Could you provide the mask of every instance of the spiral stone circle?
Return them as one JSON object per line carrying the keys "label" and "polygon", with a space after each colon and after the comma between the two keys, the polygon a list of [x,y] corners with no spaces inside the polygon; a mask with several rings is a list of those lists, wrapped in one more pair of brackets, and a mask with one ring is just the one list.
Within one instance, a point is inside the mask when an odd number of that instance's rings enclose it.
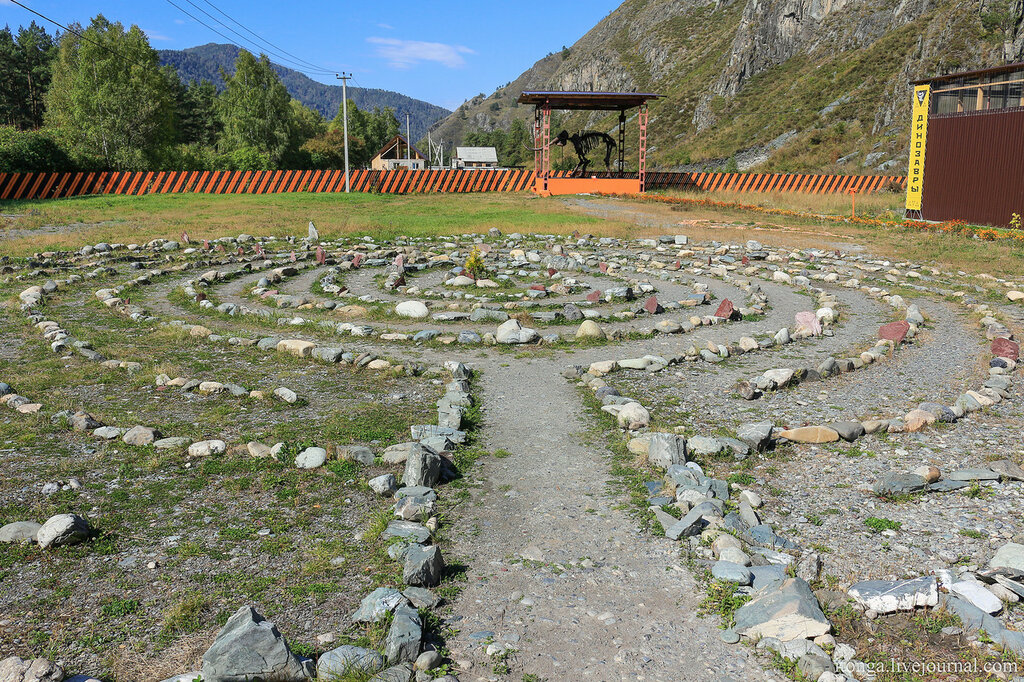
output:
{"label": "spiral stone circle", "polygon": [[[153,633],[132,655],[168,674],[201,673],[204,680],[275,674],[284,679],[325,678],[352,664],[406,680],[429,667],[468,679],[514,671],[555,679],[673,679],[685,668],[691,680],[775,676],[744,642],[773,651],[815,679],[851,679],[866,669],[865,652],[843,640],[832,614],[844,606],[865,619],[940,607],[959,616],[964,637],[983,629],[990,646],[1024,652],[1016,603],[1024,594],[1024,544],[1018,518],[1021,489],[1016,284],[863,255],[758,243],[694,243],[681,233],[638,239],[499,233],[377,240],[371,236],[325,239],[311,229],[306,237],[224,237],[199,243],[97,244],[2,265],[7,373],[0,382],[12,483],[0,487],[0,539],[16,549],[4,578],[16,587],[3,597],[5,649],[28,660],[59,623],[82,640],[91,634],[89,613],[116,614]],[[162,646],[190,635],[189,608],[208,628],[201,652],[176,670],[156,666]],[[724,585],[741,606],[721,623],[696,615],[707,585]],[[57,663],[74,672],[99,674],[106,664],[88,646],[66,643]],[[52,578],[40,557],[92,577],[70,586]],[[50,586],[34,617],[19,605],[38,584]],[[72,617],[55,609],[54,594],[68,594],[80,605]],[[260,657],[241,655],[242,638],[258,638]]]}

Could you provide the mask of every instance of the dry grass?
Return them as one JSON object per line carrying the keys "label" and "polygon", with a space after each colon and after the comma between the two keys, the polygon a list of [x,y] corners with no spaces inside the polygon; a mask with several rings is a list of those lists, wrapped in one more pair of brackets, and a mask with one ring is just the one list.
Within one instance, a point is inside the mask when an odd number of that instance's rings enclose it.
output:
{"label": "dry grass", "polygon": [[738,203],[776,209],[789,210],[830,215],[850,215],[855,201],[856,215],[860,217],[885,217],[889,219],[901,219],[905,198],[904,193],[882,192],[865,195],[856,195],[855,199],[845,194],[769,193],[746,193],[726,191],[708,192],[688,192],[666,191],[663,195],[675,197]]}
{"label": "dry grass", "polygon": [[298,193],[271,195],[217,195],[191,194],[131,196],[98,196],[42,201],[1,202],[0,255],[27,255],[38,251],[76,249],[89,242],[142,243],[155,238],[178,239],[184,231],[194,240],[246,233],[258,236],[305,234],[308,221],[313,220],[323,238],[352,233],[367,233],[382,238],[463,233],[485,233],[494,226],[505,232],[571,233],[577,231],[612,236],[630,236],[638,228],[627,221],[607,221],[571,213],[558,199],[542,199],[527,193],[486,193],[445,195],[312,194]]}
{"label": "dry grass", "polygon": [[[107,242],[137,243],[156,238],[177,239],[184,230],[195,240],[242,233],[285,236],[304,233],[309,219],[314,221],[323,237],[365,232],[381,238],[463,233],[484,233],[493,226],[505,232],[586,233],[602,236],[629,237],[681,232],[696,240],[745,240],[753,238],[770,245],[860,250],[891,259],[935,263],[941,268],[1008,277],[1024,277],[1024,249],[1006,242],[981,242],[957,236],[929,234],[896,228],[841,224],[812,218],[770,216],[742,209],[660,204],[588,197],[585,204],[602,210],[569,204],[564,198],[539,198],[529,194],[478,193],[451,195],[297,194],[266,195],[151,195],[140,197],[102,196],[46,201],[0,203],[0,213],[7,214],[0,229],[0,255],[21,256],[44,250],[76,249],[85,243]],[[667,194],[822,214],[845,215],[849,213],[849,196],[720,192],[695,194],[675,192]],[[903,198],[900,194],[882,193],[857,197],[858,216],[898,217]],[[53,225],[71,228],[46,229]]]}
{"label": "dry grass", "polygon": [[114,649],[109,656],[107,663],[114,680],[118,682],[158,682],[186,672],[200,670],[202,655],[211,646],[218,632],[216,627],[207,630],[179,637],[171,645],[156,653],[149,652],[141,641],[131,641]]}
{"label": "dry grass", "polygon": [[[933,264],[939,268],[976,274],[985,273],[1008,279],[1024,278],[1024,248],[1009,241],[981,241],[954,235],[932,233],[895,227],[878,227],[840,223],[809,218],[769,216],[759,212],[733,208],[679,205],[612,199],[593,199],[604,214],[627,216],[639,223],[664,226],[644,229],[647,234],[683,233],[695,240],[744,241],[752,238],[769,245],[796,248],[838,249],[845,252],[862,250],[873,255],[894,260]],[[708,194],[697,197],[752,204],[757,197],[775,195],[736,195]],[[805,199],[807,207],[814,212],[823,213],[829,198]],[[588,211],[576,206],[577,211]]]}

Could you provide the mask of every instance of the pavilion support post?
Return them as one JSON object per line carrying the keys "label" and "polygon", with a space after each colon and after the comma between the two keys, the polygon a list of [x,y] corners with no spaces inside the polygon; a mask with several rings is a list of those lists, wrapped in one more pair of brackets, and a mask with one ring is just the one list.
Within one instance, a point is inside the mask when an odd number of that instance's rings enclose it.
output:
{"label": "pavilion support post", "polygon": [[624,156],[625,154],[625,127],[626,119],[625,110],[621,109],[619,114],[618,123],[618,165],[617,169],[619,178],[624,176],[625,162]]}
{"label": "pavilion support post", "polygon": [[539,189],[540,183],[542,177],[543,161],[542,118],[541,107],[535,108],[534,135],[534,156],[535,178],[534,187]]}
{"label": "pavilion support post", "polygon": [[638,114],[639,132],[639,144],[638,167],[639,188],[641,193],[645,192],[646,151],[647,141],[648,106],[645,102],[640,105]]}
{"label": "pavilion support post", "polygon": [[548,180],[551,174],[550,143],[550,128],[551,108],[549,102],[545,101],[544,105],[541,107],[542,129],[541,133],[542,137],[541,150],[542,148],[542,182],[544,192],[548,191]]}

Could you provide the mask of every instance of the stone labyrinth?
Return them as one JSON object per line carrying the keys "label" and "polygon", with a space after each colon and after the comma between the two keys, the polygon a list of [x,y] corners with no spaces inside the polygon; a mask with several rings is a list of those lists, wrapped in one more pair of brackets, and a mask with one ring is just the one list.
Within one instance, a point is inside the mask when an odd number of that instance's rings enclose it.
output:
{"label": "stone labyrinth", "polygon": [[311,223],[306,237],[228,237],[197,243],[100,244],[3,263],[0,440],[0,657],[0,680],[263,680],[585,679],[644,680],[869,679],[886,642],[869,636],[894,619],[949,614],[929,633],[929,644],[994,660],[1024,653],[1024,558],[1020,389],[1014,380],[1021,295],[1010,282],[855,254],[744,243],[692,243],[682,234],[635,240],[499,233],[416,239],[321,239]]}

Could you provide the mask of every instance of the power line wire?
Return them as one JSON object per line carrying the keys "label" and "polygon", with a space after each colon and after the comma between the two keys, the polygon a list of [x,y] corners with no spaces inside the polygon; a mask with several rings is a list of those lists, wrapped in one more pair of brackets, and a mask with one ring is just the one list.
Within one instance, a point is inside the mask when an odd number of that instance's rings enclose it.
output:
{"label": "power line wire", "polygon": [[[171,0],[165,0],[170,4],[186,15],[231,43],[235,42],[233,39],[206,23]],[[239,36],[243,41],[256,46],[256,52],[266,53],[270,51],[261,48],[252,41],[245,38],[231,29],[225,26],[225,28]],[[303,67],[291,69],[306,74],[315,72]],[[316,72],[320,75],[333,74],[335,71],[324,71],[322,72]],[[284,61],[291,62],[292,60],[274,54]],[[198,9],[208,16],[212,16],[199,8]],[[187,0],[190,4],[194,4]]]}
{"label": "power line wire", "polygon": [[279,46],[264,38],[254,31],[232,17],[208,0],[202,0],[206,4],[256,38],[266,44],[289,56],[313,69],[325,72],[331,72],[330,70],[303,59],[285,50]]}

